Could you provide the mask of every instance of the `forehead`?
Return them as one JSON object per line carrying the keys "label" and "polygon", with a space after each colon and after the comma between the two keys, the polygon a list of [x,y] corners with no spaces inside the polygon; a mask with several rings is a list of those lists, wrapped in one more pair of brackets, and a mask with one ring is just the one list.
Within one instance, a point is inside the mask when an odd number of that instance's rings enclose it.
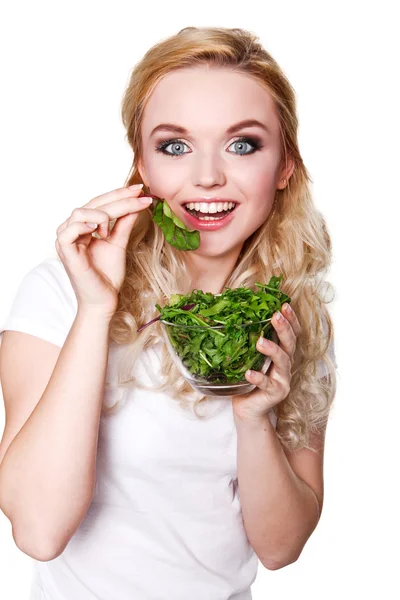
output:
{"label": "forehead", "polygon": [[154,127],[161,123],[171,123],[181,125],[194,133],[207,135],[226,130],[233,123],[250,118],[259,120],[267,124],[272,132],[278,133],[279,127],[278,117],[272,96],[259,82],[249,75],[236,72],[228,68],[201,66],[180,69],[169,73],[158,82],[148,100],[144,110],[142,132],[144,137],[149,136]]}

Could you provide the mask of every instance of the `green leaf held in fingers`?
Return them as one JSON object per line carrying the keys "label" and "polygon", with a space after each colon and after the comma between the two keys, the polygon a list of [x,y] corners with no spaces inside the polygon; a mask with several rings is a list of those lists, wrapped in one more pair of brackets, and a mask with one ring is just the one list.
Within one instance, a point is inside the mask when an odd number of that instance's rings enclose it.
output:
{"label": "green leaf held in fingers", "polygon": [[162,230],[167,241],[170,244],[179,250],[196,250],[200,244],[200,232],[197,230],[189,230],[171,209],[165,199],[154,199],[154,205],[152,219]]}

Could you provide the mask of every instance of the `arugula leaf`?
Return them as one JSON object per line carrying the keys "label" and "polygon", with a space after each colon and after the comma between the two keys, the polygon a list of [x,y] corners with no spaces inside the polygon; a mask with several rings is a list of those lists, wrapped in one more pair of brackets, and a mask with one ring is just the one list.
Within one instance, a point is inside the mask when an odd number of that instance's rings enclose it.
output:
{"label": "arugula leaf", "polygon": [[153,212],[152,219],[162,230],[168,243],[180,250],[196,250],[200,244],[200,232],[197,230],[190,230],[185,225],[171,209],[165,199],[159,199],[156,197],[153,202]]}
{"label": "arugula leaf", "polygon": [[[247,369],[261,370],[266,357],[256,349],[257,340],[261,335],[270,339],[275,331],[270,321],[257,323],[271,318],[276,311],[281,309],[283,302],[291,303],[291,298],[279,289],[283,276],[279,277],[271,277],[268,284],[256,283],[257,291],[243,287],[234,289],[226,288],[222,294],[216,295],[198,290],[194,290],[187,295],[172,294],[170,304],[162,308],[156,304],[161,316],[140,327],[138,331],[158,320],[172,323],[179,327],[166,326],[170,341],[184,365],[193,376],[203,377],[206,381],[216,383],[233,383],[246,380],[244,375]],[[219,325],[223,327],[219,329],[211,329]]]}

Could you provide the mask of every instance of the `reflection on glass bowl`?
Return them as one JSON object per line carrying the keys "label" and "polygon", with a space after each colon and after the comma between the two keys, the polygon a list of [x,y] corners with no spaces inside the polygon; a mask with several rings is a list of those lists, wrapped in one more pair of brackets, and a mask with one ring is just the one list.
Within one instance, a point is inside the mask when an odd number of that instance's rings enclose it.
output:
{"label": "reflection on glass bowl", "polygon": [[245,377],[246,370],[250,369],[267,374],[272,360],[259,352],[256,346],[258,338],[263,336],[279,345],[279,339],[270,319],[261,321],[229,326],[224,325],[214,326],[181,325],[162,320],[162,331],[168,349],[181,374],[195,390],[203,394],[213,396],[229,396],[251,392],[256,386],[247,381]]}

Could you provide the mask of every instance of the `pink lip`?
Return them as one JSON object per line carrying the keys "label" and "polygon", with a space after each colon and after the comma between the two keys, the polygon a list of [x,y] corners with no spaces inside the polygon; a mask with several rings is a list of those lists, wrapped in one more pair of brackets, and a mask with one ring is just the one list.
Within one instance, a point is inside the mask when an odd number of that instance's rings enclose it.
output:
{"label": "pink lip", "polygon": [[203,221],[199,219],[187,212],[187,210],[183,207],[184,216],[187,220],[191,228],[202,231],[214,231],[218,230],[227,225],[231,222],[234,217],[235,213],[238,209],[237,207],[230,213],[221,219],[214,221]]}

